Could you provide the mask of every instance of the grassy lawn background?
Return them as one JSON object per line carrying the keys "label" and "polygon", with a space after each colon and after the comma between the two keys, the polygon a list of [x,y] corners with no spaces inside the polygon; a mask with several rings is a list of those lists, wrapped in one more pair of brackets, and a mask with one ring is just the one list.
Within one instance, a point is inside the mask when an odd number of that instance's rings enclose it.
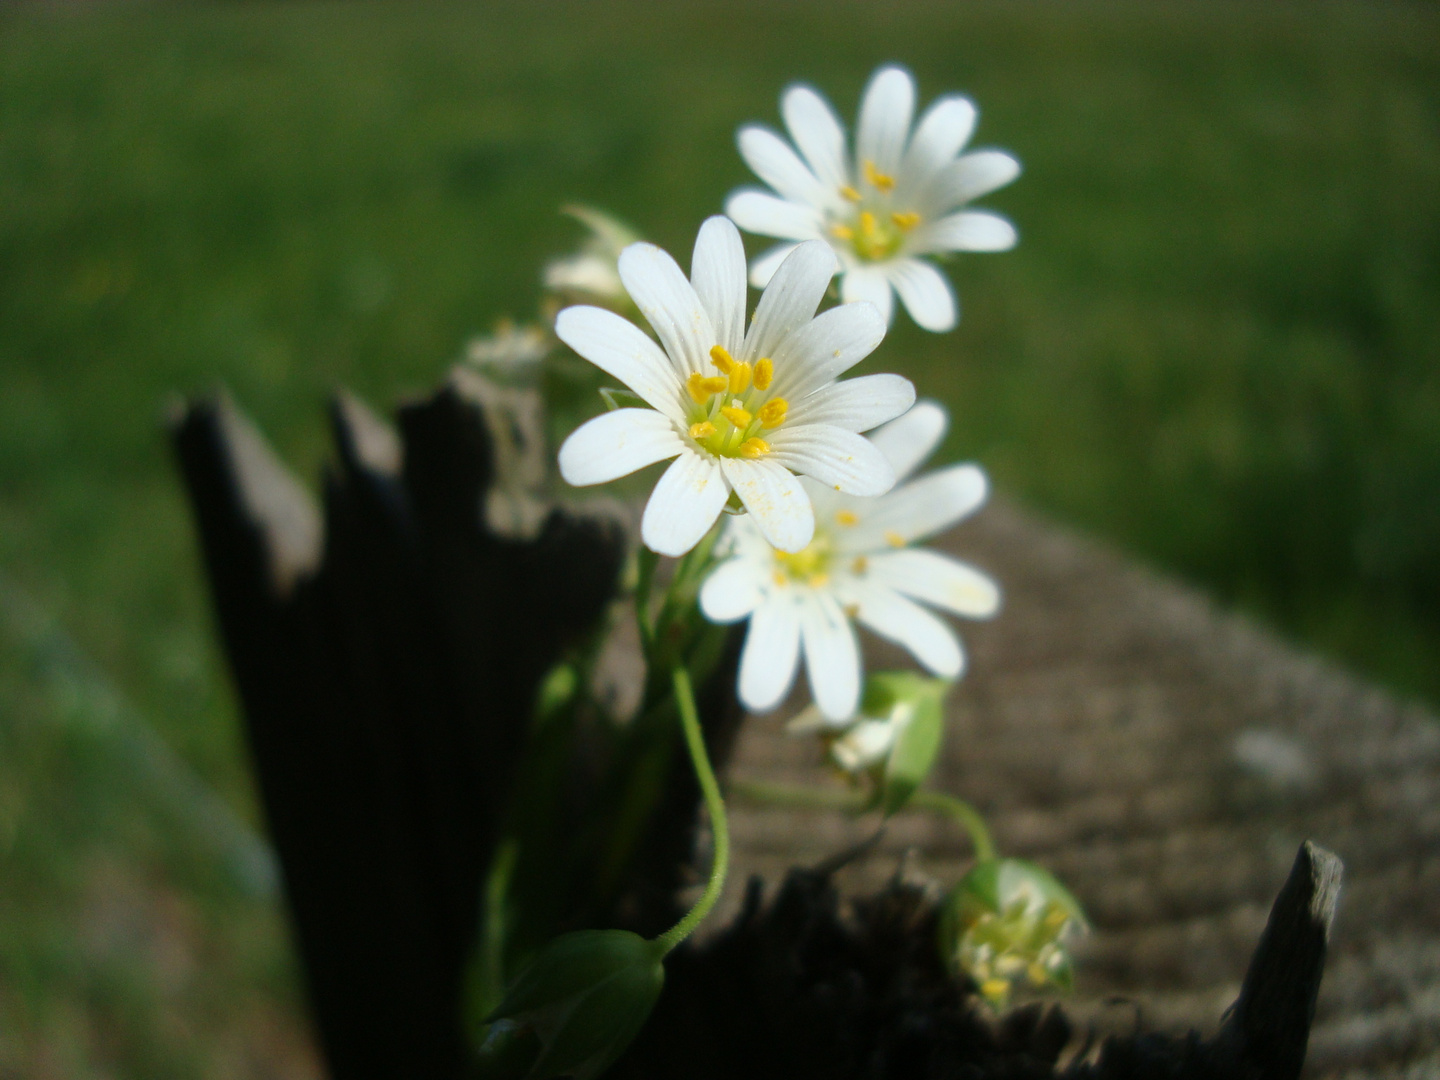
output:
{"label": "grassy lawn background", "polygon": [[[901,370],[953,409],[949,455],[980,459],[1004,491],[1110,539],[1403,692],[1440,702],[1440,16],[1431,7],[1219,4],[784,4],[518,4],[501,9],[392,3],[10,9],[0,15],[0,669],[0,1074],[176,1077],[309,1069],[282,929],[271,901],[245,893],[222,872],[223,846],[175,823],[196,790],[213,790],[244,819],[256,821],[234,706],[213,638],[189,520],[159,423],[167,395],[227,385],[304,477],[316,476],[326,454],[322,402],[341,383],[380,405],[435,383],[469,337],[503,315],[531,315],[541,263],[574,244],[576,228],[553,210],[575,199],[609,208],[673,251],[688,252],[698,223],[749,177],[733,148],[734,127],[751,118],[777,123],[777,94],[794,77],[820,85],[847,118],[875,64],[898,59],[916,71],[924,101],[958,88],[980,103],[979,143],[1007,147],[1026,164],[1022,180],[983,202],[1015,219],[1023,240],[1015,253],[962,257],[949,267],[965,312],[955,334],[926,336],[901,317],[867,370]],[[156,746],[173,748],[183,781],[153,783]]]}

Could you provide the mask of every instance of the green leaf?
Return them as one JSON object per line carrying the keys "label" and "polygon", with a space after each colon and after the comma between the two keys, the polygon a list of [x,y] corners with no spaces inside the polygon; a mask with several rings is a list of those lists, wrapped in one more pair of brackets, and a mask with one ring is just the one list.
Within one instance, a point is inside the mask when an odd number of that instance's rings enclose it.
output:
{"label": "green leaf", "polygon": [[[948,684],[941,680],[922,679],[909,673],[893,673],[908,676],[903,684],[894,676],[872,691],[868,684],[866,698],[889,696],[892,702],[888,715],[901,727],[885,767],[881,808],[888,817],[903,807],[928,776],[937,758],[942,743],[944,722],[942,703]],[[878,675],[869,680],[870,685],[882,677]]]}

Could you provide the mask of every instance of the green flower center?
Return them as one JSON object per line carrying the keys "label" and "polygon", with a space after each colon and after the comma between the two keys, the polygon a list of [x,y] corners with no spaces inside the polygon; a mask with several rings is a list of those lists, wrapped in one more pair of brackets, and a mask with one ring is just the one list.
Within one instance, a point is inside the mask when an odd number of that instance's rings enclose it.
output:
{"label": "green flower center", "polygon": [[687,408],[688,434],[701,448],[721,457],[759,458],[769,454],[771,449],[763,434],[784,424],[789,402],[770,393],[774,375],[772,360],[763,357],[753,364],[734,360],[723,346],[716,344],[710,352],[712,362],[720,373],[714,376],[692,374],[685,385],[691,402]]}

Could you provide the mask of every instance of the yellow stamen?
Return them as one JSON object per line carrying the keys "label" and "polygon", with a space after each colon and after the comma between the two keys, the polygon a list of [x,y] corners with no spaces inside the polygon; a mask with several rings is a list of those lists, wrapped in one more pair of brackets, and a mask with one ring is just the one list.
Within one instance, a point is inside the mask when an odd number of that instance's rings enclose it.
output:
{"label": "yellow stamen", "polygon": [[860,194],[853,186],[847,185],[842,185],[839,190],[842,197],[851,202],[859,202],[861,198]]}
{"label": "yellow stamen", "polygon": [[859,617],[859,605],[854,603],[844,605],[843,610],[847,618],[853,620]]}
{"label": "yellow stamen", "polygon": [[786,574],[779,570],[776,570],[771,577],[777,586],[784,586],[788,584],[788,578]]}
{"label": "yellow stamen", "polygon": [[895,531],[885,531],[884,536],[887,543],[894,547],[899,548],[903,547],[907,544],[905,538]]}
{"label": "yellow stamen", "polygon": [[752,377],[752,366],[747,362],[735,362],[729,372],[729,391],[733,394],[743,393],[751,383]]}
{"label": "yellow stamen", "polygon": [[858,517],[852,511],[846,510],[841,510],[836,512],[835,517],[836,522],[843,526],[853,526],[858,523]]}
{"label": "yellow stamen", "polygon": [[859,225],[862,236],[868,241],[873,241],[877,233],[878,227],[878,223],[874,214],[869,211],[862,211],[859,217]]}
{"label": "yellow stamen", "polygon": [[742,429],[748,427],[753,419],[753,415],[746,410],[737,406],[728,406],[720,408],[720,414],[728,420],[737,428]]}
{"label": "yellow stamen", "polygon": [[888,192],[895,187],[895,179],[878,171],[873,161],[867,159],[863,164],[863,169],[865,180],[880,190]]}
{"label": "yellow stamen", "polygon": [[738,449],[740,456],[747,458],[756,458],[764,456],[772,452],[769,444],[764,440],[757,437],[753,437],[744,441]]}
{"label": "yellow stamen", "polygon": [[687,382],[687,389],[693,400],[698,404],[705,404],[714,394],[724,391],[728,384],[728,380],[720,377],[705,377],[697,373],[692,373]]}
{"label": "yellow stamen", "polygon": [[726,349],[721,345],[717,344],[711,348],[710,355],[712,362],[719,370],[728,375],[736,363]]}
{"label": "yellow stamen", "polygon": [[984,981],[980,988],[982,994],[993,1003],[999,1003],[1005,1000],[1009,992],[1009,982],[1003,979],[994,978]]}
{"label": "yellow stamen", "polygon": [[847,241],[852,240],[854,236],[854,232],[852,228],[843,224],[836,224],[831,226],[830,232],[835,238]]}
{"label": "yellow stamen", "polygon": [[689,429],[689,434],[691,438],[698,441],[707,438],[716,434],[716,429],[713,423],[706,421],[693,424]]}
{"label": "yellow stamen", "polygon": [[868,570],[868,559],[864,556],[859,556],[852,562],[852,571],[857,574],[865,574]]}
{"label": "yellow stamen", "polygon": [[773,379],[773,362],[768,358],[761,358],[755,363],[753,374],[753,385],[762,391],[768,389]]}
{"label": "yellow stamen", "polygon": [[919,214],[914,212],[895,212],[891,214],[891,219],[896,226],[903,231],[908,231],[912,229],[920,223],[921,219]]}
{"label": "yellow stamen", "polygon": [[758,415],[764,427],[771,428],[779,426],[784,420],[788,411],[788,403],[782,398],[774,398],[759,409]]}
{"label": "yellow stamen", "polygon": [[818,573],[810,576],[807,583],[812,587],[817,588],[821,588],[828,584],[829,578],[828,574],[822,573]]}

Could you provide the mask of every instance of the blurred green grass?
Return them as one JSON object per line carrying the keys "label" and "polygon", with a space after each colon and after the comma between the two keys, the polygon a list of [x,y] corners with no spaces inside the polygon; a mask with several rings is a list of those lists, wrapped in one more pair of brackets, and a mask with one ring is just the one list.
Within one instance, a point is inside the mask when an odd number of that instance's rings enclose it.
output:
{"label": "blurred green grass", "polygon": [[[179,756],[253,823],[256,817],[232,700],[211,627],[191,530],[160,426],[166,395],[227,385],[305,477],[315,477],[326,454],[322,402],[342,383],[380,405],[435,383],[468,337],[502,316],[532,314],[542,261],[574,244],[574,226],[553,212],[568,200],[605,206],[677,253],[746,173],[732,145],[740,121],[777,122],[777,93],[795,77],[819,84],[847,117],[875,64],[898,59],[916,71],[924,98],[963,89],[982,107],[978,142],[1010,148],[1027,166],[1019,183],[984,201],[1017,221],[1023,241],[1015,253],[958,258],[951,267],[965,313],[956,334],[926,336],[901,319],[869,369],[904,371],[954,410],[949,452],[983,461],[1003,490],[1110,539],[1401,691],[1440,703],[1440,11],[1420,6],[1121,3],[750,3],[457,5],[359,3],[9,9],[0,12],[0,571],[46,610]],[[224,957],[203,978],[293,996],[280,927],[268,903],[240,898],[154,823],[148,788],[106,778],[125,761],[104,738],[45,720],[68,708],[0,628],[0,1072],[63,1076],[103,1068],[121,1075],[203,1075],[219,1021],[202,1007],[177,1027],[156,994],[112,998],[95,966],[38,944],[81,919],[95,879],[121,864],[194,909],[194,936]]]}

